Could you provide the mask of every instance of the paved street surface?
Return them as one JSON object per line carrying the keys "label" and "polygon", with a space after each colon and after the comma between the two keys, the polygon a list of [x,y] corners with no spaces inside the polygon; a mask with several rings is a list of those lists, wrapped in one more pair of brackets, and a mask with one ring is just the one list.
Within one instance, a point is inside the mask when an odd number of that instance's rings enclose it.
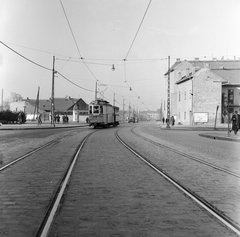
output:
{"label": "paved street surface", "polygon": [[[217,236],[237,236],[218,222],[165,180],[146,166],[119,143],[114,136],[115,128],[101,129],[92,136],[81,153],[69,183],[68,189],[62,201],[49,236],[137,236]],[[29,164],[25,161],[14,167],[12,172],[1,174],[1,213],[0,236],[28,237],[33,236],[48,204],[49,198],[48,194],[52,193],[57,182],[55,178],[60,176],[68,157],[74,148],[71,137],[69,139],[60,143],[58,152],[50,148],[43,152],[36,154],[36,158]],[[205,126],[188,127],[176,126],[169,131],[165,129],[163,125],[158,123],[147,123],[152,126],[144,126],[144,133],[152,137],[162,134],[167,145],[178,140],[176,134],[188,134],[180,144],[174,143],[180,151],[185,143],[190,145],[184,149],[190,150],[191,145],[197,154],[202,154],[203,159],[210,150],[190,143],[191,134],[204,134],[199,139],[204,143],[217,147],[222,147],[221,153],[215,157],[211,154],[211,159],[217,163],[221,162],[228,168],[238,172],[239,165],[238,158],[234,155],[228,158],[224,152],[224,147],[239,147],[239,135],[235,136],[227,133],[226,127],[222,127],[218,130]],[[209,185],[209,190],[205,189],[203,183],[191,183],[193,190],[203,192],[207,195],[211,193],[211,185],[214,193],[218,193],[229,199],[228,205],[224,205],[226,212],[232,214],[235,207],[231,204],[237,202],[239,194],[230,179],[226,179],[222,176],[212,184],[204,173],[211,174],[207,169],[202,171],[189,164],[188,173],[175,171],[176,176],[183,174],[183,179],[194,181],[191,177],[197,176]],[[30,143],[34,144],[39,134],[44,138],[44,131],[53,131],[56,137],[58,129],[45,130],[53,127],[47,124],[42,132],[36,124],[27,124],[25,125],[7,125],[0,128],[0,139],[4,140],[4,134],[8,134],[8,141],[13,145],[15,140],[20,140],[13,134],[17,132],[18,136],[27,132],[34,137],[26,147],[25,139],[22,149],[30,149]],[[134,144],[139,146],[139,142],[133,135],[129,135],[129,130],[136,125],[143,125],[139,124],[127,124],[119,126],[122,135]],[[159,148],[153,148],[145,142],[140,148],[149,155],[160,154]],[[16,157],[23,152],[20,145],[14,152]],[[59,128],[69,128],[78,124],[63,125],[58,124]],[[170,155],[166,157],[172,165],[174,158]],[[181,171],[187,167],[182,163],[183,167],[176,165]],[[216,204],[221,206],[224,200],[219,200]],[[48,167],[41,172],[37,167]],[[11,151],[3,152],[7,158]],[[21,126],[21,130],[14,130],[16,126]],[[226,189],[220,186],[227,183]],[[219,141],[215,138],[227,138]],[[49,158],[54,162],[49,163]],[[198,174],[194,169],[198,170]],[[19,206],[22,202],[23,206]]]}
{"label": "paved street surface", "polygon": [[100,236],[104,237],[109,236],[177,236],[225,236],[237,236],[224,227],[200,208],[163,178],[149,168],[134,155],[121,146],[114,136],[115,129],[109,129],[97,132],[86,144],[80,156],[76,166],[75,171],[71,178],[67,192],[62,202],[62,206],[53,225],[49,236]]}

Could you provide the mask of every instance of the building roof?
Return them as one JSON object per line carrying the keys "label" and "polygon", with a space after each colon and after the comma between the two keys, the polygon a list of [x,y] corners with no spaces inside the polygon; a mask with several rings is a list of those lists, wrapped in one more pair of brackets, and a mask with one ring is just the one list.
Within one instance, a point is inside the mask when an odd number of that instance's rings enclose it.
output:
{"label": "building roof", "polygon": [[236,84],[237,80],[240,85],[240,69],[228,69],[230,70],[222,69],[212,69],[208,68],[204,67],[206,68],[202,68],[194,73],[195,74],[190,74],[182,77],[181,79],[176,82],[176,84],[178,84],[182,83],[191,79],[195,76],[197,77],[199,74],[200,73],[204,71],[209,71],[210,73],[214,73],[215,75],[219,77],[219,82],[221,82],[224,84],[228,83],[229,84],[234,85],[232,84]]}
{"label": "building roof", "polygon": [[[203,60],[203,61],[196,59],[197,60],[193,60],[187,61],[189,60],[183,60],[190,63],[195,67],[201,69],[199,68],[208,67],[211,69],[240,69],[240,60]],[[178,59],[172,66],[170,69],[170,72],[174,71],[177,66],[183,62]],[[164,74],[165,76],[167,75],[169,71],[168,71]]]}
{"label": "building roof", "polygon": [[81,98],[75,102],[72,106],[67,109],[70,110],[77,109],[80,110],[88,110],[88,104],[86,104],[85,100],[84,102]]}
{"label": "building roof", "polygon": [[[58,112],[67,112],[68,109],[79,100],[79,99],[68,97],[64,97],[66,98],[54,98],[55,111]],[[50,111],[51,109],[51,100],[41,99],[43,100],[39,100],[39,109],[47,111]],[[25,101],[35,106],[36,102],[36,100],[30,99],[26,99]]]}
{"label": "building roof", "polygon": [[236,84],[240,85],[240,69],[213,69],[212,71],[216,74],[218,75],[227,81],[227,84]]}

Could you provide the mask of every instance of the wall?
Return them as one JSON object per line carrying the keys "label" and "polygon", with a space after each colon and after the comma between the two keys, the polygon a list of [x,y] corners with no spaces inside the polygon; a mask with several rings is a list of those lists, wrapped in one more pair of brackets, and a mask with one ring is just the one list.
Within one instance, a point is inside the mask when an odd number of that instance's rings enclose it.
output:
{"label": "wall", "polygon": [[222,86],[222,78],[221,78],[212,72],[208,68],[204,68],[194,74],[193,79],[193,112],[195,113],[204,112],[208,112],[209,118],[208,124],[209,123],[213,125],[215,121],[216,111],[217,106],[219,106],[217,118],[217,123],[221,123],[221,108]]}
{"label": "wall", "polygon": [[[180,123],[181,124],[186,125],[190,125],[191,123],[191,116],[190,116],[192,113],[192,94],[191,96],[192,90],[192,81],[190,78],[189,80],[182,83],[178,84],[178,94],[177,103],[178,113],[176,119],[176,124]],[[180,93],[180,102],[179,99],[179,91]]]}

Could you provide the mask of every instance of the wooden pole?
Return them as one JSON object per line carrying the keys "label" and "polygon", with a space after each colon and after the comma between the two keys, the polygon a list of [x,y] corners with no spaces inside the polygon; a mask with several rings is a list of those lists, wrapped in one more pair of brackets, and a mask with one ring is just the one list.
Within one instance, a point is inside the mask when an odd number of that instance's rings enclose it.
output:
{"label": "wooden pole", "polygon": [[55,110],[54,101],[54,80],[55,68],[54,70],[55,62],[55,56],[53,56],[53,63],[52,78],[52,89],[51,104],[51,123],[55,128],[54,113],[54,108]]}

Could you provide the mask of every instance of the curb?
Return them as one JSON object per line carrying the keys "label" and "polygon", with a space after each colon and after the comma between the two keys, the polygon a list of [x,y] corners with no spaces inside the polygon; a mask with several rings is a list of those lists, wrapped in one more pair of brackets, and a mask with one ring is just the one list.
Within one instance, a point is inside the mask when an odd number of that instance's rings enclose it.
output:
{"label": "curb", "polygon": [[70,128],[85,127],[90,127],[87,125],[71,125],[73,126],[69,125],[71,126],[61,126],[55,127],[51,126],[47,127],[45,126],[40,127],[42,126],[26,127],[12,127],[8,128],[0,127],[0,131],[3,130],[31,130],[46,129],[57,129]]}
{"label": "curb", "polygon": [[218,140],[232,141],[236,142],[240,142],[240,139],[236,138],[224,137],[217,136],[204,134],[199,134],[199,136],[208,138]]}

